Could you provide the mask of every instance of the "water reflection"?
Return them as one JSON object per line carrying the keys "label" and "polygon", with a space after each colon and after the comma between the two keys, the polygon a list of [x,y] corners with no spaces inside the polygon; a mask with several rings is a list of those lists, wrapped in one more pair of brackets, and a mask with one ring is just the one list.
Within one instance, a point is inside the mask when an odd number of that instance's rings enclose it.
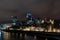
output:
{"label": "water reflection", "polygon": [[0,31],[0,40],[4,40],[4,32],[2,31]]}
{"label": "water reflection", "polygon": [[39,36],[38,37],[36,36],[29,36],[25,34],[25,35],[15,33],[11,33],[0,31],[0,40],[52,40],[50,39],[56,40],[56,39],[43,37]]}

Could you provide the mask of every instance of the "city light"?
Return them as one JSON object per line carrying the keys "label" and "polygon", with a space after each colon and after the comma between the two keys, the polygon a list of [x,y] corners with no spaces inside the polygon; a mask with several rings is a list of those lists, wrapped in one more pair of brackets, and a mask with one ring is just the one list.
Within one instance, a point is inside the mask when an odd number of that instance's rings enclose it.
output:
{"label": "city light", "polygon": [[[17,16],[11,16],[11,19],[12,23],[10,23],[2,25],[0,26],[5,27],[0,29],[4,29],[15,30],[17,30],[30,31],[35,31],[44,32],[42,31],[47,32],[60,32],[60,29],[54,28],[55,24],[54,25],[55,21],[54,19],[49,19],[45,17],[44,18],[44,19],[37,17],[38,18],[33,17],[35,18],[31,17],[33,16],[29,11],[26,15],[26,20],[23,20],[23,23],[21,20],[19,23],[19,19],[18,21]],[[31,18],[32,18],[32,19],[31,20]],[[56,22],[56,24],[57,24],[57,23]],[[60,23],[59,24],[60,26]],[[23,26],[24,26],[24,27],[23,28]],[[16,28],[15,29],[15,27],[16,27]]]}

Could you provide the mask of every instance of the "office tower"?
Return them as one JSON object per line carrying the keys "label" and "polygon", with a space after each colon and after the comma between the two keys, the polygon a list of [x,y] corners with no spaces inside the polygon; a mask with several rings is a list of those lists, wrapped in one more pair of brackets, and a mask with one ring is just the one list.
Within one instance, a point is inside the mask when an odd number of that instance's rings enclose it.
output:
{"label": "office tower", "polygon": [[34,24],[34,19],[33,21],[34,18],[32,14],[30,13],[32,12],[27,12],[26,15],[27,21],[27,25],[31,25],[30,26]]}
{"label": "office tower", "polygon": [[16,28],[16,29],[20,27],[20,24],[18,18],[17,20],[17,16],[11,16],[12,22],[12,28]]}

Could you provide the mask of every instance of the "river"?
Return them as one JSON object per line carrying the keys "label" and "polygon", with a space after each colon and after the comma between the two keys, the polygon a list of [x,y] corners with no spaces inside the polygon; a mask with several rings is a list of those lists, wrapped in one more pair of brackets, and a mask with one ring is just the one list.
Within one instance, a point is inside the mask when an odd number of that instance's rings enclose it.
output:
{"label": "river", "polygon": [[7,32],[1,31],[0,32],[0,40],[52,40],[50,39],[55,40],[57,40],[52,38],[47,38],[41,37],[37,38],[36,36],[32,37],[34,36],[29,36],[25,35],[24,38],[21,33],[18,37],[17,34],[12,33],[14,34],[12,34]]}

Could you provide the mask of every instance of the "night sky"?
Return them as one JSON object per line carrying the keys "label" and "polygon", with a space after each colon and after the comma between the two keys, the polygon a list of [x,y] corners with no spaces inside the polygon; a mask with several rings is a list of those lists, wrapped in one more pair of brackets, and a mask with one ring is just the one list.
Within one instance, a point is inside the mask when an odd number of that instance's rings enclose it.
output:
{"label": "night sky", "polygon": [[25,18],[25,13],[29,10],[30,10],[32,14],[36,17],[49,17],[53,18],[60,19],[60,0],[0,0],[0,21],[8,20],[10,16],[15,15],[13,16],[18,16],[19,19],[23,18],[21,19]]}

